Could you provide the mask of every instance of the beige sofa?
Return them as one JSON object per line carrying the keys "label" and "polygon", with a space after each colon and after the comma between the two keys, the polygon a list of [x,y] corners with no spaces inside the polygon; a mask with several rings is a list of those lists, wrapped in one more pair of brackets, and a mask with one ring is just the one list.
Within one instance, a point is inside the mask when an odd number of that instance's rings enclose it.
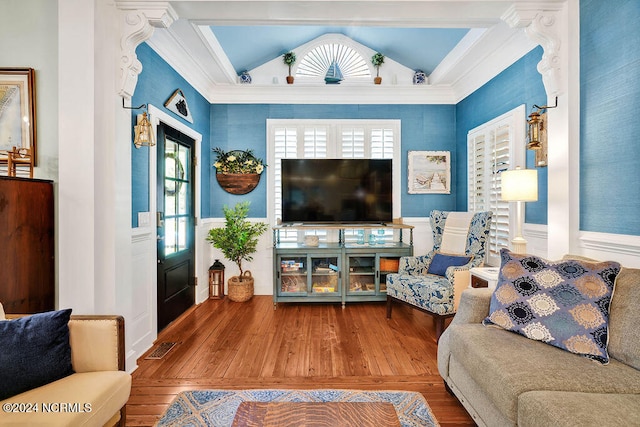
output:
{"label": "beige sofa", "polygon": [[[131,376],[124,371],[124,320],[122,316],[94,315],[88,316],[72,315],[69,324],[69,336],[71,349],[72,365],[75,373],[59,380],[0,401],[0,405],[8,404],[0,415],[0,425],[25,426],[105,426],[124,425],[125,417],[125,405],[131,392]],[[28,405],[38,404],[38,411],[24,412]],[[43,412],[43,404],[47,405],[51,412]],[[15,318],[20,316],[7,314],[7,319]],[[6,408],[15,408],[17,412],[7,411]],[[20,407],[20,403],[28,404]],[[90,404],[90,409],[84,404]]]}
{"label": "beige sofa", "polygon": [[611,362],[604,365],[546,344],[499,328],[483,326],[481,322],[489,313],[492,289],[468,289],[463,292],[458,312],[440,339],[438,349],[438,369],[448,388],[461,402],[479,426],[533,426],[537,427],[554,426],[640,426],[640,329],[637,324],[640,319],[640,270],[623,268],[618,276],[610,308],[609,339],[608,350]]}

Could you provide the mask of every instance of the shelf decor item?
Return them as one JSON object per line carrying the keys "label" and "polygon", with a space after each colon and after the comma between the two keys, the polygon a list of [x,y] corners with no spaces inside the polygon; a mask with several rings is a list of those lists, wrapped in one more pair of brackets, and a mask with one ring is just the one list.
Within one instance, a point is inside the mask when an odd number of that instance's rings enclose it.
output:
{"label": "shelf decor item", "polygon": [[291,74],[291,66],[295,63],[296,59],[296,56],[294,52],[291,51],[286,53],[283,56],[283,61],[288,67],[288,75],[286,78],[288,84],[293,84],[294,80],[294,78]]}
{"label": "shelf decor item", "polygon": [[246,194],[252,191],[258,184],[260,180],[261,174],[266,166],[262,160],[254,156],[253,150],[234,150],[226,152],[219,148],[212,149],[217,156],[216,162],[212,165],[216,168],[216,178],[220,186],[228,193],[239,195]]}
{"label": "shelf decor item", "polygon": [[384,63],[384,59],[385,59],[384,55],[379,52],[377,52],[372,56],[371,60],[372,64],[376,67],[376,76],[374,79],[374,83],[377,84],[381,84],[382,79],[379,75],[379,71],[380,65]]}
{"label": "shelf decor item", "polygon": [[225,227],[210,229],[206,240],[216,248],[220,249],[226,258],[236,263],[240,272],[238,276],[231,277],[228,281],[228,296],[230,300],[237,302],[245,302],[253,296],[254,280],[250,271],[243,271],[242,261],[249,261],[253,259],[252,254],[257,250],[258,237],[266,231],[268,225],[262,222],[252,223],[247,220],[250,202],[246,201],[235,204],[234,208],[223,207],[225,219]]}

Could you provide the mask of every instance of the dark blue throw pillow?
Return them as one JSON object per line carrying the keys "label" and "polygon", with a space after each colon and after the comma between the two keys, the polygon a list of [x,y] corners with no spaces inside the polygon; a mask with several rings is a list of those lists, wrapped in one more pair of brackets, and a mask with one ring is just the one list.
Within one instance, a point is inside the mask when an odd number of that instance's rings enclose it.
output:
{"label": "dark blue throw pillow", "polygon": [[73,374],[68,324],[71,313],[71,309],[60,310],[36,314],[14,320],[0,321],[0,401],[18,394],[33,389]]}
{"label": "dark blue throw pillow", "polygon": [[466,264],[470,261],[471,257],[467,256],[445,255],[447,254],[436,253],[433,258],[429,266],[427,273],[442,276],[444,277],[446,273],[446,269],[451,266],[461,266]]}

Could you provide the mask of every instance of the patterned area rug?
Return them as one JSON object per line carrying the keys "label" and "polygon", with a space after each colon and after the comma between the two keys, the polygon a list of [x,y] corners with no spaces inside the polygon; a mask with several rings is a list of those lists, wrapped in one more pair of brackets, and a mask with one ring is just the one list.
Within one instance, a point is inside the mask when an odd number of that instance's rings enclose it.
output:
{"label": "patterned area rug", "polygon": [[179,393],[156,425],[161,426],[206,426],[223,427],[232,425],[238,407],[242,401],[269,402],[392,402],[400,422],[403,427],[412,427],[439,426],[431,410],[426,401],[420,393],[397,391],[324,390],[273,390],[198,390]]}

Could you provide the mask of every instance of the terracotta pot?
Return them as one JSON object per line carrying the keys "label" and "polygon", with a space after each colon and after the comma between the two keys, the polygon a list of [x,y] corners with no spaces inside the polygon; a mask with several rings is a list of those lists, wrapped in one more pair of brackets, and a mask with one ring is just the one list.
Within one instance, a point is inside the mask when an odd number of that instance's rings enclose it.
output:
{"label": "terracotta pot", "polygon": [[246,194],[252,191],[258,184],[260,180],[260,174],[253,173],[239,174],[240,173],[232,174],[217,173],[216,178],[220,186],[229,193],[239,195]]}
{"label": "terracotta pot", "polygon": [[287,83],[289,84],[293,84],[294,80],[294,77],[290,75],[289,74],[286,78]]}
{"label": "terracotta pot", "polygon": [[378,76],[374,78],[374,84],[378,84],[377,85],[381,84],[382,79],[383,78]]}

